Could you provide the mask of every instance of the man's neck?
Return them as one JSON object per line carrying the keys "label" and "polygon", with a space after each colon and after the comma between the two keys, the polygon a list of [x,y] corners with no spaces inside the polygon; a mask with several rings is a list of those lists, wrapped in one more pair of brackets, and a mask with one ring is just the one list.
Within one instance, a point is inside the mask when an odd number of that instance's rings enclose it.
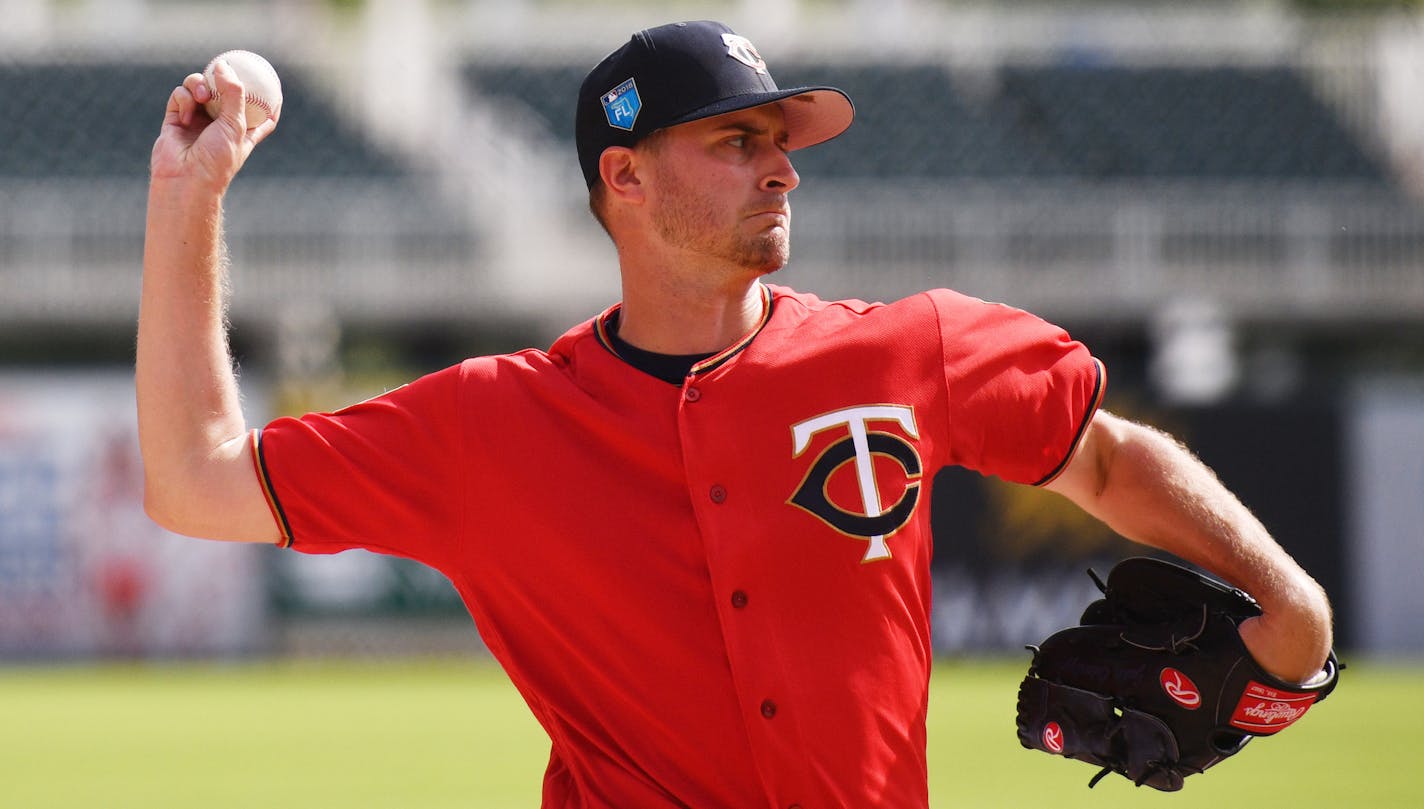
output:
{"label": "man's neck", "polygon": [[619,337],[627,343],[647,351],[673,355],[711,354],[728,347],[754,329],[763,316],[765,306],[761,284],[755,277],[733,285],[692,289],[685,286],[675,288],[661,284],[635,286],[625,282],[623,303],[618,330]]}

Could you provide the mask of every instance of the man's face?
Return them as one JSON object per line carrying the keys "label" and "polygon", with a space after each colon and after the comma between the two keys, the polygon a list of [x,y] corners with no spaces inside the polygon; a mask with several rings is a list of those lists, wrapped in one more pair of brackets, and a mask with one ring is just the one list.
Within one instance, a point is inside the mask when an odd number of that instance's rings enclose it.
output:
{"label": "man's face", "polygon": [[790,210],[787,195],[800,182],[784,148],[787,137],[781,108],[773,104],[674,126],[658,134],[647,150],[652,161],[648,189],[653,224],[662,240],[670,246],[720,260],[763,275],[781,268],[789,259]]}

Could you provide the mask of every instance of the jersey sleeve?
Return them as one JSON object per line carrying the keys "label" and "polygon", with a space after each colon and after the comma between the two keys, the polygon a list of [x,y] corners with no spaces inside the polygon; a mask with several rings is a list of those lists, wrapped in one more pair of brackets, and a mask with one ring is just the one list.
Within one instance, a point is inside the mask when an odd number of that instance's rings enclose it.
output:
{"label": "jersey sleeve", "polygon": [[1101,401],[1106,381],[1104,368],[1083,344],[1071,338],[1064,330],[1022,310],[945,291],[932,294],[939,317],[948,396],[951,463],[1014,482],[1041,485],[1053,480],[1066,466]]}
{"label": "jersey sleeve", "polygon": [[332,553],[355,547],[417,559],[437,566],[445,544],[458,534],[462,440],[458,440],[459,365],[334,413],[309,414],[298,418],[279,418],[255,433],[257,472],[283,534],[283,545],[309,553]]}

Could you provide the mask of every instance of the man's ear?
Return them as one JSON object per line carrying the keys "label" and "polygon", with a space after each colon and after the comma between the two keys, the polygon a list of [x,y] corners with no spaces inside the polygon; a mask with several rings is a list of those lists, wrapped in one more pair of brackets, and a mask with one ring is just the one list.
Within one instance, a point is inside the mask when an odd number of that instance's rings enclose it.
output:
{"label": "man's ear", "polygon": [[601,177],[607,189],[608,198],[636,204],[641,203],[644,197],[645,190],[639,170],[640,166],[635,151],[625,147],[614,146],[604,149],[599,160],[599,169]]}

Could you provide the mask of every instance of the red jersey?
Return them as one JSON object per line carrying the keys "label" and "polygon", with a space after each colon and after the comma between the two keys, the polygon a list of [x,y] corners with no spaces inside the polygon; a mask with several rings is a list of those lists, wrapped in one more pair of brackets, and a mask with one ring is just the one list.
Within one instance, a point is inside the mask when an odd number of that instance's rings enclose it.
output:
{"label": "red jersey", "polygon": [[550,349],[466,361],[339,413],[276,420],[257,435],[261,475],[288,545],[310,554],[362,548],[421,560],[450,577],[485,640],[553,741],[543,792],[545,807],[927,807],[925,723],[931,662],[930,487],[935,470],[955,464],[1023,483],[1044,483],[1064,467],[1101,397],[1102,367],[1063,331],[1019,310],[939,290],[887,305],[829,301],[769,286],[762,323],[742,341],[696,365],[680,387],[638,371],[616,355],[605,328],[616,307],[566,333]]}

